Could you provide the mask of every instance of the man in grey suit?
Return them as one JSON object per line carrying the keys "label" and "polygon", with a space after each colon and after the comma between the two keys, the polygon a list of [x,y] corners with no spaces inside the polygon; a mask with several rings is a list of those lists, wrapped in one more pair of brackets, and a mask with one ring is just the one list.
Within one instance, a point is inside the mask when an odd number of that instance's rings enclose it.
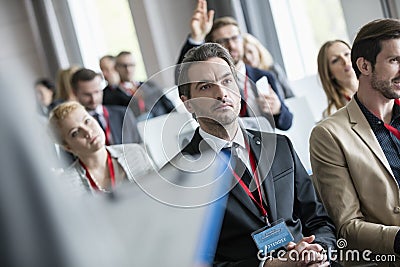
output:
{"label": "man in grey suit", "polygon": [[101,84],[102,78],[100,74],[93,71],[93,70],[83,68],[74,73],[71,79],[71,84],[77,99],[98,122],[105,132],[106,136],[106,144],[108,145],[126,143],[141,143],[141,139],[137,127],[137,121],[131,110],[123,106],[111,105],[110,106],[102,105],[103,93]]}
{"label": "man in grey suit", "polygon": [[[187,110],[195,115],[200,126],[196,131],[190,143],[170,162],[175,166],[185,168],[180,163],[185,162],[189,154],[196,157],[206,150],[213,151],[218,154],[222,151],[228,151],[234,163],[230,168],[232,175],[232,186],[229,194],[214,261],[214,266],[263,266],[286,265],[292,260],[299,264],[317,266],[328,266],[329,262],[322,250],[335,246],[334,227],[323,206],[318,200],[312,183],[287,137],[270,133],[247,130],[240,127],[238,118],[241,99],[234,64],[228,51],[217,43],[207,43],[188,51],[179,70],[179,94]],[[283,221],[284,228],[290,232],[294,240],[278,250],[282,252],[278,258],[276,253],[271,253],[266,261],[257,257],[260,246],[253,243],[251,233],[280,220]],[[309,258],[290,258],[284,249],[301,255],[308,254]]]}

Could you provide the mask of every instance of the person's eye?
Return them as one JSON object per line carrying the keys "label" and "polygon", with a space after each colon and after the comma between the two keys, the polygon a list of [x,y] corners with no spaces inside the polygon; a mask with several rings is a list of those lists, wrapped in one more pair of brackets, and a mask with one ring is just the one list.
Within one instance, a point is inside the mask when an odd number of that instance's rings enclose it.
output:
{"label": "person's eye", "polygon": [[91,118],[86,118],[84,122],[86,125],[90,123],[91,122]]}
{"label": "person's eye", "polygon": [[330,62],[333,64],[337,63],[339,59],[337,58],[334,59]]}
{"label": "person's eye", "polygon": [[78,135],[78,131],[77,130],[72,132],[71,133],[71,137],[74,138]]}
{"label": "person's eye", "polygon": [[211,86],[210,84],[205,84],[199,87],[201,88],[198,89],[202,90],[206,90],[212,87]]}
{"label": "person's eye", "polygon": [[397,56],[396,58],[392,58],[390,61],[394,63],[395,63],[399,62],[399,58]]}
{"label": "person's eye", "polygon": [[224,79],[222,83],[225,85],[231,84],[233,81],[231,78],[226,78],[228,79]]}
{"label": "person's eye", "polygon": [[350,54],[352,53],[349,52],[345,53],[346,58],[347,57],[350,57],[352,55]]}

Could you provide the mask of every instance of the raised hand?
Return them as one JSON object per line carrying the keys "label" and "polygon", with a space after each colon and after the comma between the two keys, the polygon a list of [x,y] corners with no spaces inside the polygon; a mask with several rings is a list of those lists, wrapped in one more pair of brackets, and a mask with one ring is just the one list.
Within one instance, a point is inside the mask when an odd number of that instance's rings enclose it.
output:
{"label": "raised hand", "polygon": [[205,37],[210,31],[212,27],[213,23],[214,15],[214,10],[207,11],[207,1],[205,0],[198,0],[198,3],[191,20],[191,37],[194,41],[199,42],[204,41]]}

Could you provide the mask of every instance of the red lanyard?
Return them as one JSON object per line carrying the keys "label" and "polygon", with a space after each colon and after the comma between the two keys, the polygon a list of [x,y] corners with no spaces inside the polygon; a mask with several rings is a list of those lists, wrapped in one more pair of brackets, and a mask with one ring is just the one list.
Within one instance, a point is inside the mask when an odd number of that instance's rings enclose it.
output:
{"label": "red lanyard", "polygon": [[111,145],[111,134],[109,118],[109,114],[106,108],[103,105],[103,113],[106,123],[105,129],[106,141],[106,145]]}
{"label": "red lanyard", "polygon": [[[392,126],[386,123],[384,123],[384,125],[386,128],[387,129],[394,135],[395,135],[396,138],[400,140],[400,131]],[[396,104],[394,105],[400,106],[400,101],[399,99],[395,99],[394,103]]]}
{"label": "red lanyard", "polygon": [[244,90],[243,89],[244,93],[244,104],[241,109],[240,114],[241,118],[242,117],[246,116],[247,108],[248,91],[247,87],[248,77],[246,73],[245,75]]}
{"label": "red lanyard", "polygon": [[260,210],[262,214],[263,217],[267,218],[267,211],[264,207],[262,197],[262,193],[261,188],[260,181],[258,178],[258,174],[256,168],[256,164],[254,156],[246,141],[246,148],[249,154],[250,162],[254,179],[256,182],[259,198],[257,201],[253,194],[248,187],[243,181],[241,177],[233,170],[231,166],[229,166],[234,176],[238,181],[241,186],[249,197],[253,200]]}
{"label": "red lanyard", "polygon": [[[115,185],[115,176],[114,167],[112,163],[112,159],[110,154],[107,150],[107,163],[111,179],[111,184],[113,188]],[[90,174],[89,171],[84,163],[80,160],[79,161],[79,162],[86,172],[86,176],[92,188],[98,191],[100,191],[100,189]]]}

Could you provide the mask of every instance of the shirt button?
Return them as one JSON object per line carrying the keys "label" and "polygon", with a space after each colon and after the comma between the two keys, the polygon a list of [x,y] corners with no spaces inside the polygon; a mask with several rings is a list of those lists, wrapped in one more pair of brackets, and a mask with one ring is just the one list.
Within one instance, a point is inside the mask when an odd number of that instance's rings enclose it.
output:
{"label": "shirt button", "polygon": [[394,207],[393,212],[397,214],[399,214],[400,212],[400,207]]}

